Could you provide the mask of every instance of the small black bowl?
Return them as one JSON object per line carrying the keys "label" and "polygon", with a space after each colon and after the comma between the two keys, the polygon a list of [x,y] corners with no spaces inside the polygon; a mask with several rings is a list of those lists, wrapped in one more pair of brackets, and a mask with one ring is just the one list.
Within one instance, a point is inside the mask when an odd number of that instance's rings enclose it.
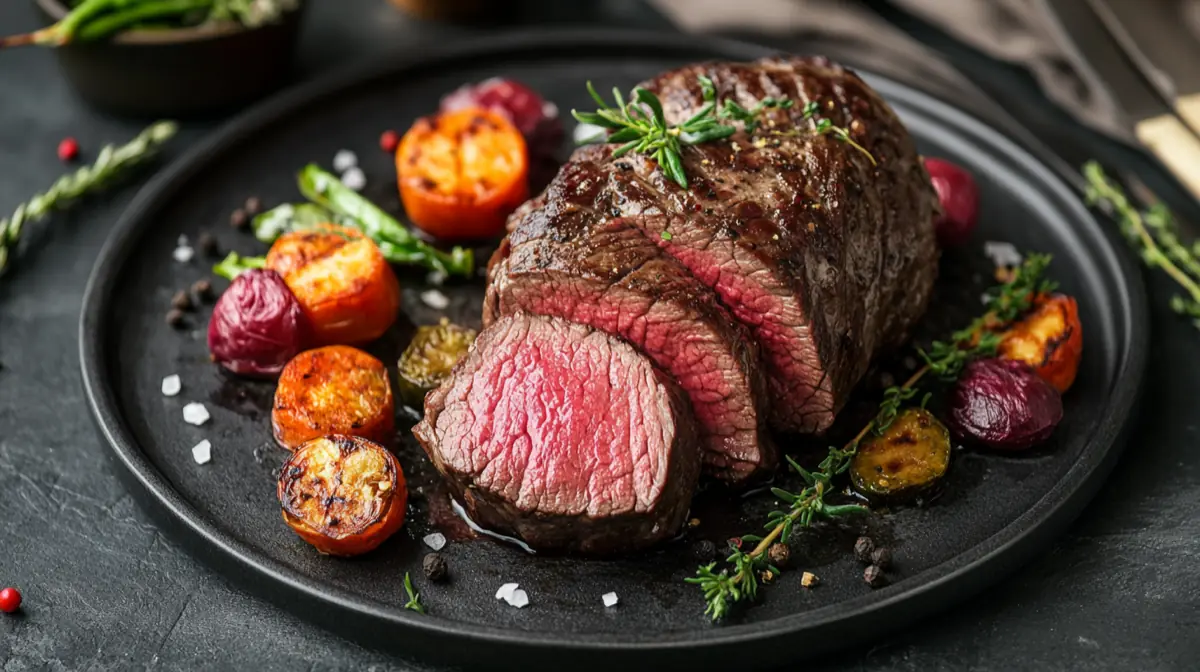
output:
{"label": "small black bowl", "polygon": [[[263,96],[283,83],[290,66],[305,3],[301,1],[299,10],[286,13],[278,22],[250,29],[231,22],[170,30],[131,30],[104,42],[71,44],[56,49],[61,69],[80,96],[91,105],[114,114],[139,117],[199,117],[233,110]],[[50,23],[61,19],[69,10],[61,0],[34,0],[37,7]]]}

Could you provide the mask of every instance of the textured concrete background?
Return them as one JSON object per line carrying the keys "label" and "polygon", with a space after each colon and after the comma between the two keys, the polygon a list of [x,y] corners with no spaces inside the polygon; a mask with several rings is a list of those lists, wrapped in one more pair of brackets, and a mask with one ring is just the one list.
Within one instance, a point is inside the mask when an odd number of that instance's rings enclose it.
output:
{"label": "textured concrete background", "polygon": [[[18,271],[0,282],[0,585],[19,585],[27,603],[21,616],[0,618],[0,670],[106,670],[110,669],[397,670],[423,669],[346,642],[235,588],[162,535],[125,492],[91,427],[79,383],[76,328],[84,282],[100,244],[135,190],[129,186],[33,229]],[[1170,286],[1152,277],[1154,348],[1145,405],[1133,443],[1093,505],[1050,553],[975,600],[863,650],[845,652],[811,668],[835,670],[1194,669],[1200,659],[1200,437],[1196,412],[1200,391],[1200,334],[1165,309]],[[0,54],[0,208],[8,209],[49,183],[63,170],[53,152],[60,137],[73,134],[89,149],[131,136],[142,124],[109,118],[83,107],[67,90],[48,51],[28,49]],[[416,25],[377,0],[314,0],[297,67],[297,79],[390,49],[468,37],[473,31]],[[994,91],[1021,102],[1020,115],[1052,144],[1096,140],[1069,126],[1039,98],[1027,79],[957,48],[918,25],[907,25]],[[655,18],[634,2],[560,3],[546,1],[522,9],[522,22],[654,25]],[[36,27],[33,10],[22,0],[0,2],[0,33]],[[213,126],[190,123],[169,154],[173,156]],[[1141,160],[1111,146],[1095,145],[1090,150],[1137,167]]]}

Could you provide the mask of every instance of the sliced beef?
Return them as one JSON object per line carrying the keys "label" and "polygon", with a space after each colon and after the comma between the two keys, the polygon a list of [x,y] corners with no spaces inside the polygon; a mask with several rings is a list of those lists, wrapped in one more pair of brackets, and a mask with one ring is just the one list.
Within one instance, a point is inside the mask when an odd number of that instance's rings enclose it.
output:
{"label": "sliced beef", "polygon": [[[749,108],[766,96],[793,100],[793,107],[768,112],[765,125],[752,136],[740,132],[727,141],[684,147],[682,158],[690,183],[686,190],[667,179],[655,163],[634,154],[612,160],[610,147],[584,147],[571,160],[593,165],[594,179],[613,189],[613,215],[635,224],[715,291],[736,317],[751,329],[762,351],[771,390],[772,423],[781,429],[808,432],[826,429],[877,352],[902,343],[910,327],[924,311],[935,279],[938,255],[931,223],[937,200],[910,136],[890,107],[856,75],[823,59],[773,58],[751,63],[707,63],[672,70],[645,84],[662,99],[669,124],[692,116],[704,102],[697,75],[705,74],[715,81],[719,100],[732,99]],[[821,116],[848,130],[852,138],[871,152],[875,162],[832,134],[816,135],[814,121],[801,119],[804,102],[817,101]]]}
{"label": "sliced beef", "polygon": [[756,348],[746,332],[717,301],[713,293],[628,221],[612,218],[606,181],[593,179],[598,167],[581,161],[568,165],[544,196],[514,215],[513,231],[494,256],[490,268],[491,280],[484,308],[484,324],[518,311],[555,316],[618,336],[635,345],[678,382],[689,398],[699,426],[706,471],[728,480],[740,481],[773,468],[778,458],[766,426],[765,381],[760,372]]}
{"label": "sliced beef", "polygon": [[481,525],[518,536],[537,549],[608,553],[640,548],[674,535],[685,519],[699,474],[700,458],[688,401],[679,387],[629,344],[587,327],[552,318],[519,314],[494,321],[482,334],[449,379],[426,397],[424,418],[413,431],[469,515]]}

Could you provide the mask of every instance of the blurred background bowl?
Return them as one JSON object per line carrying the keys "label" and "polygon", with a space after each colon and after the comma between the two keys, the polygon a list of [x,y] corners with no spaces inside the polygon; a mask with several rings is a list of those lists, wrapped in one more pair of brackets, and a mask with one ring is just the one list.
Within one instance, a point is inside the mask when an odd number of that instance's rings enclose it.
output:
{"label": "blurred background bowl", "polygon": [[[63,73],[80,96],[91,105],[114,114],[137,117],[197,117],[229,111],[257,99],[281,85],[289,72],[305,5],[302,0],[298,10],[286,13],[278,22],[250,29],[230,21],[176,29],[131,30],[104,42],[71,44],[55,49]],[[48,23],[59,21],[69,10],[62,0],[33,0]]]}

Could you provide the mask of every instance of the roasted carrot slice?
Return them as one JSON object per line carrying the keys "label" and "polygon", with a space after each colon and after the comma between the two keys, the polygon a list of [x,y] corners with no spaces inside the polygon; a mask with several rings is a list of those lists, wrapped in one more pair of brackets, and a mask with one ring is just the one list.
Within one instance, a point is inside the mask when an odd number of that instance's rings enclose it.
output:
{"label": "roasted carrot slice", "polygon": [[1082,353],[1082,328],[1075,299],[1066,294],[1041,295],[1034,300],[1034,310],[1004,333],[998,351],[999,356],[1007,359],[1025,362],[1041,377],[1062,393],[1071,387],[1076,377]]}
{"label": "roasted carrot slice", "polygon": [[393,455],[381,446],[363,438],[331,434],[303,444],[283,465],[277,487],[277,492],[285,522],[303,539],[322,553],[341,556],[354,556],[373,550],[402,526],[406,515],[407,489],[403,471]]}
{"label": "roasted carrot slice", "polygon": [[276,240],[267,256],[266,266],[280,274],[299,302],[309,320],[316,344],[359,344],[371,341],[382,335],[394,321],[399,310],[401,295],[399,284],[391,268],[375,244],[355,230],[330,224],[312,229],[287,233]]}
{"label": "roasted carrot slice", "polygon": [[524,139],[518,129],[499,114],[476,108],[468,108],[417,120],[404,137],[396,154],[396,160],[400,195],[408,215],[415,225],[431,235],[446,240],[472,240],[493,237],[502,233],[507,216],[528,197],[528,161]]}
{"label": "roasted carrot slice", "polygon": [[394,402],[387,372],[382,362],[365,352],[349,346],[328,346],[303,352],[291,359],[281,372],[276,390],[272,415],[273,432],[278,444],[292,451],[306,441],[326,434],[344,434],[358,436],[389,446],[394,437]]}

